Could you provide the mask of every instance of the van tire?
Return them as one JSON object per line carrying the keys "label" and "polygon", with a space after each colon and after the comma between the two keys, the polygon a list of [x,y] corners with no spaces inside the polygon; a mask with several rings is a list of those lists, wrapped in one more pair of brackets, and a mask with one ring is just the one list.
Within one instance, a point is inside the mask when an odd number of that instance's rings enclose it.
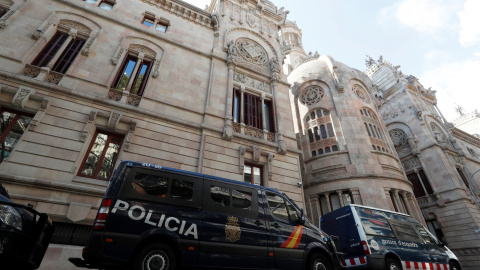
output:
{"label": "van tire", "polygon": [[307,270],[332,270],[332,268],[329,261],[328,260],[324,255],[317,253],[316,253],[311,256],[309,261]]}
{"label": "van tire", "polygon": [[461,268],[459,264],[455,262],[451,261],[449,265],[450,265],[450,268],[448,269],[453,270],[461,270]]}
{"label": "van tire", "polygon": [[173,251],[167,245],[159,243],[155,243],[147,246],[142,249],[136,258],[133,266],[133,270],[176,270],[176,257]]}
{"label": "van tire", "polygon": [[402,270],[402,267],[400,263],[396,260],[392,258],[387,258],[385,264],[385,269],[388,270]]}

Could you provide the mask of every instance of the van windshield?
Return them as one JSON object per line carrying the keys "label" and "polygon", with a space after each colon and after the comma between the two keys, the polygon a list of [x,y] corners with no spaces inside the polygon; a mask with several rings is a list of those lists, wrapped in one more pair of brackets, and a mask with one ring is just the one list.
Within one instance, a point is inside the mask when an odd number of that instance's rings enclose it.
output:
{"label": "van windshield", "polygon": [[377,210],[355,207],[364,229],[366,234],[371,235],[378,235],[386,237],[390,237],[394,238],[395,235],[386,217],[384,212],[378,211]]}

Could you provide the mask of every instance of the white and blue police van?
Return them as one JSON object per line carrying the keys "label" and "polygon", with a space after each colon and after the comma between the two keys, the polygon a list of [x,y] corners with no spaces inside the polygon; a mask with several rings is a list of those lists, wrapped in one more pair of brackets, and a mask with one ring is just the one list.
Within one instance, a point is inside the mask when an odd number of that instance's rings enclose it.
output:
{"label": "white and blue police van", "polygon": [[410,269],[427,270],[460,270],[461,266],[456,256],[442,243],[435,238],[424,226],[409,215],[375,208],[352,204],[323,215],[320,219],[320,229],[328,234],[333,234],[339,237],[337,248],[343,252],[346,265],[348,269],[395,270],[406,270]]}
{"label": "white and blue police van", "polygon": [[189,267],[256,269],[294,269],[323,270],[344,269],[343,255],[335,250],[335,243],[338,239],[323,232],[305,217],[302,210],[287,196],[273,189],[221,178],[148,164],[123,160],[113,174],[95,221],[93,230],[81,258],[68,259],[78,267],[97,269],[171,270],[184,266]]}

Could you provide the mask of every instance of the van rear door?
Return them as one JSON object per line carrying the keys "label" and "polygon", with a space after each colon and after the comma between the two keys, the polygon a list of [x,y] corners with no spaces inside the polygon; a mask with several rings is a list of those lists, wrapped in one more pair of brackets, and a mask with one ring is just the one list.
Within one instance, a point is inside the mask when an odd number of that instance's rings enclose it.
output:
{"label": "van rear door", "polygon": [[204,183],[204,208],[202,220],[201,247],[200,263],[202,266],[219,267],[254,268],[269,268],[268,246],[266,232],[264,211],[259,211],[258,191],[252,187],[243,186],[239,185],[206,179]]}

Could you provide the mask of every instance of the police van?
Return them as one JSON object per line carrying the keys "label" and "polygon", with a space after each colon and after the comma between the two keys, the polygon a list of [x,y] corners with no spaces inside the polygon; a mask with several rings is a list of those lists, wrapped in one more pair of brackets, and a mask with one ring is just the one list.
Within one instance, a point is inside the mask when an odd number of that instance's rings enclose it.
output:
{"label": "police van", "polygon": [[97,268],[101,269],[168,270],[176,269],[181,266],[196,267],[211,267],[253,269],[301,269],[322,270],[341,269],[344,262],[341,253],[336,252],[334,241],[339,238],[330,237],[311,223],[293,201],[283,194],[275,190],[263,187],[226,179],[148,164],[123,160],[114,173],[94,223],[94,228],[81,258],[68,259],[78,267]]}
{"label": "police van", "polygon": [[408,215],[385,210],[352,204],[338,209],[322,216],[320,220],[320,229],[329,234],[334,234],[340,237],[338,246],[343,252],[347,268],[351,269],[394,270],[407,269],[432,270],[460,270],[461,266],[457,258],[444,244],[440,242],[420,223]]}

